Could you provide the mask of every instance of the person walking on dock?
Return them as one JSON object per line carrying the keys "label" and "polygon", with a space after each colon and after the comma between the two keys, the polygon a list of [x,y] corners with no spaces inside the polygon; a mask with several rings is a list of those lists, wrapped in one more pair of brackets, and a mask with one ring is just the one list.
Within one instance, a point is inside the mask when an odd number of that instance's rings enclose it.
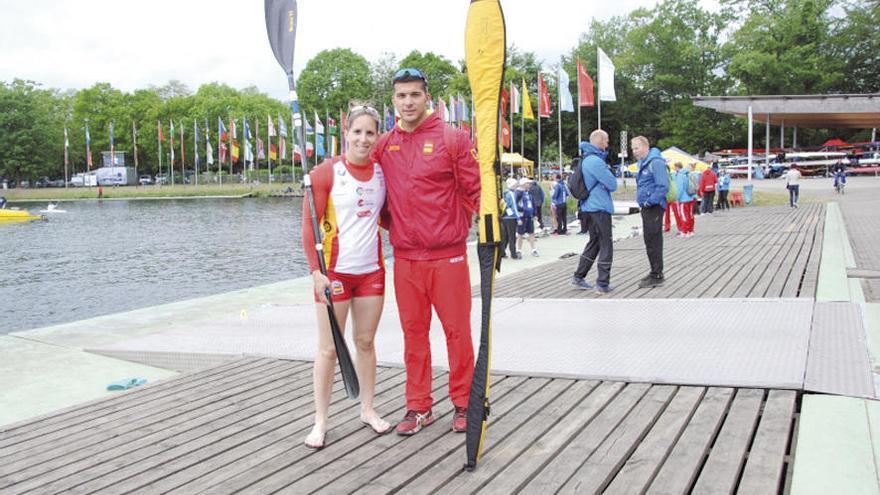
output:
{"label": "person walking on dock", "polygon": [[666,161],[662,156],[659,149],[650,147],[649,140],[643,136],[637,136],[631,140],[632,153],[638,161],[638,168],[636,181],[637,187],[637,201],[640,208],[643,226],[643,235],[650,266],[650,273],[639,282],[639,288],[650,288],[662,285],[664,281],[663,266],[663,240],[662,223],[664,211],[666,204],[666,195],[669,185]]}

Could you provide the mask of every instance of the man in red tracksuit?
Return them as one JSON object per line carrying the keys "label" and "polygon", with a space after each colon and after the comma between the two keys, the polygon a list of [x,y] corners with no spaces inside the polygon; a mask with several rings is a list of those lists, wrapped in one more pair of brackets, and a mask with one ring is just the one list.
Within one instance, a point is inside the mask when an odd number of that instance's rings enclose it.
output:
{"label": "man in red tracksuit", "polygon": [[717,181],[717,176],[712,168],[708,168],[700,175],[699,194],[702,198],[701,209],[700,214],[712,214],[714,210],[714,199]]}
{"label": "man in red tracksuit", "polygon": [[394,250],[394,285],[405,347],[407,413],[397,427],[398,435],[412,435],[433,422],[432,375],[429,330],[433,306],[442,324],[446,338],[449,367],[449,396],[455,408],[451,429],[459,433],[466,429],[466,414],[474,363],[474,356],[470,322],[471,296],[466,241],[480,197],[479,167],[474,147],[466,133],[447,126],[437,113],[430,113],[427,105],[431,98],[427,88],[427,79],[418,69],[403,69],[394,74],[392,100],[401,120],[377,142],[372,155],[384,171],[387,189],[387,205],[390,216],[390,240]]}

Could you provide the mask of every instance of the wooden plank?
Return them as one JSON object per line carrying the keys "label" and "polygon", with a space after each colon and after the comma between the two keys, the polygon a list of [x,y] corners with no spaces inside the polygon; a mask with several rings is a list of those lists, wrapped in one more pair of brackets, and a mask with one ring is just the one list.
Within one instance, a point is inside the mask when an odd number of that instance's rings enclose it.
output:
{"label": "wooden plank", "polygon": [[[353,455],[352,462],[355,467],[348,472],[322,487],[321,491],[327,493],[351,493],[361,488],[367,483],[383,478],[388,471],[392,469],[404,459],[420,455],[425,450],[434,450],[435,442],[445,436],[457,436],[453,433],[443,428],[429,428],[418,434],[419,441],[406,442],[406,438],[396,435],[389,435],[386,442],[382,439],[376,442],[389,443],[393,445],[379,454],[374,456]],[[528,378],[520,376],[493,377],[492,394],[493,404],[499,402],[501,398],[512,392]],[[449,422],[449,416],[438,418],[442,422]],[[494,420],[494,406],[492,419]]]}
{"label": "wooden plank", "polygon": [[[575,413],[580,404],[599,383],[590,381],[577,381],[560,395],[547,403],[500,444],[494,445],[490,451],[484,454],[475,472],[462,472],[442,487],[448,493],[476,492],[489,483],[507,466],[521,458],[530,447],[541,441],[551,429],[571,413]],[[534,459],[527,459],[527,469],[534,471],[538,466],[532,463]],[[498,492],[497,488],[492,485],[491,490]]]}
{"label": "wooden plank", "polygon": [[624,419],[650,388],[650,384],[628,384],[620,394],[564,448],[539,473],[524,486],[524,492],[543,493],[556,492],[580,467]]}
{"label": "wooden plank", "polygon": [[760,389],[737,389],[736,395],[720,432],[696,483],[694,489],[695,493],[718,494],[731,494],[735,488],[741,472],[745,457],[758,417],[763,400],[764,391]]}
{"label": "wooden plank", "polygon": [[749,454],[737,492],[746,495],[775,494],[779,492],[793,421],[797,393],[793,391],[771,390],[763,411],[757,433]]}
{"label": "wooden plank", "polygon": [[[195,414],[203,405],[226,400],[235,395],[240,390],[247,390],[253,388],[254,380],[253,376],[236,374],[230,382],[212,382],[208,385],[199,385],[193,391],[193,402],[188,404],[182,392],[173,394],[168,398],[154,398],[157,408],[150,404],[144,404],[139,408],[127,409],[122,413],[99,417],[69,432],[64,436],[54,437],[49,444],[44,443],[45,437],[36,438],[37,445],[19,444],[13,449],[24,448],[14,454],[15,461],[0,466],[0,478],[6,474],[15,471],[15,478],[26,479],[31,476],[50,471],[55,471],[59,466],[90,457],[91,452],[87,447],[102,444],[108,440],[108,432],[117,433],[109,439],[123,445],[134,435],[133,430],[162,424],[166,415],[187,412]],[[255,370],[261,374],[267,373],[265,378],[273,379],[291,376],[290,368],[285,368],[283,363],[276,363],[276,367],[268,368],[262,367]],[[224,386],[229,387],[219,394],[214,386]],[[104,451],[106,447],[94,447],[99,451]]]}
{"label": "wooden plank", "polygon": [[582,493],[600,493],[605,489],[620,468],[636,449],[641,441],[653,426],[669,403],[678,388],[674,386],[659,386],[655,385],[630,413],[627,417],[603,442],[565,484],[559,493],[573,494]]}
{"label": "wooden plank", "polygon": [[[234,414],[235,410],[263,406],[269,398],[280,396],[279,392],[295,391],[295,388],[277,379],[285,377],[285,369],[274,375],[260,376],[264,383],[252,377],[252,385],[239,387],[227,393],[227,400],[208,402],[183,414],[172,412],[167,416],[150,417],[147,424],[127,424],[117,425],[97,440],[89,438],[79,442],[69,443],[48,453],[46,459],[34,458],[15,464],[29,466],[16,472],[10,478],[18,483],[16,489],[23,491],[32,487],[42,487],[51,482],[63,487],[69,487],[74,477],[84,481],[83,472],[95,477],[108,472],[117,477],[122,471],[119,459],[137,463],[137,468],[144,468],[150,457],[167,449],[166,442],[177,434],[190,431],[201,432],[210,431],[212,420],[235,424],[239,419],[254,414],[248,411]],[[300,378],[301,387],[298,396],[305,396],[304,403],[308,403],[310,390],[308,373],[306,369]],[[139,453],[138,449],[145,446],[153,448]]]}
{"label": "wooden plank", "polygon": [[[460,455],[465,439],[446,430],[445,434],[431,443],[427,449],[421,449],[421,444],[413,437],[418,449],[418,454],[403,458],[399,458],[397,463],[378,477],[374,477],[353,493],[385,493],[399,488],[423,473],[433,469],[437,463],[456,452]],[[514,412],[531,397],[543,390],[552,380],[545,378],[528,378],[499,400],[493,403],[487,432],[486,443],[495,442],[504,433],[498,429],[504,428],[506,417]],[[463,457],[458,457],[460,464],[464,463]]]}
{"label": "wooden plank", "polygon": [[[312,425],[311,420],[294,436],[288,435],[247,457],[244,462],[238,462],[233,465],[233,469],[215,470],[195,483],[199,490],[211,492],[235,492],[240,490],[246,493],[269,493],[268,486],[281,486],[295,480],[294,473],[303,472],[299,469],[307,458],[311,466],[315,460],[322,464],[329,464],[363,443],[364,439],[350,434],[366,428],[357,421],[347,421],[343,424],[328,431],[325,448],[317,451],[305,447],[302,440]],[[402,384],[382,395],[382,400],[385,405],[378,411],[391,420],[405,412],[404,386]],[[438,394],[446,390],[448,383],[448,373],[437,369],[434,373],[433,381],[434,385],[433,393]]]}
{"label": "wooden plank", "polygon": [[622,382],[603,382],[573,410],[548,431],[521,455],[494,477],[486,489],[496,493],[516,493],[555,456],[557,452],[570,442],[575,435],[595,418],[614,398],[626,385]]}
{"label": "wooden plank", "polygon": [[[218,367],[190,374],[180,375],[172,379],[159,381],[142,386],[135,390],[125,391],[111,397],[97,399],[44,415],[0,428],[0,449],[6,449],[13,445],[42,436],[62,428],[69,428],[90,420],[95,416],[131,408],[150,401],[154,398],[189,387],[194,382],[208,382],[218,379],[223,379],[236,369],[245,371],[251,367],[268,365],[266,359],[244,358]],[[130,396],[137,391],[137,398]]]}
{"label": "wooden plank", "polygon": [[657,473],[693,416],[705,393],[706,389],[702,387],[681,387],[672,401],[649,433],[619,471],[605,492],[611,494],[642,494],[650,485]]}
{"label": "wooden plank", "polygon": [[[229,467],[225,454],[230,450],[233,456],[242,458],[241,450],[249,450],[251,454],[275,440],[290,446],[294,442],[302,447],[301,442],[313,425],[313,397],[309,395],[280,407],[267,407],[244,419],[239,419],[226,425],[219,424],[206,435],[180,438],[177,446],[169,451],[152,452],[147,458],[150,465],[146,466],[139,462],[126,472],[107,477],[101,482],[115,491],[131,493],[142,492],[157,493],[164,487],[186,491],[176,486],[192,481],[197,474],[204,474],[224,466]],[[350,432],[365,430],[357,418],[360,403],[348,400],[340,383],[336,383],[328,421],[345,418],[345,424],[328,432],[327,442],[334,441],[334,436],[339,435],[347,441]],[[381,380],[377,384],[376,406],[380,413],[390,410],[396,411],[400,408],[405,382],[405,374],[402,370],[380,369],[377,378],[381,375]],[[95,487],[87,487],[90,492]],[[192,483],[191,488],[199,485]]]}
{"label": "wooden plank", "polygon": [[[521,428],[532,417],[539,414],[547,404],[555,400],[573,385],[573,380],[554,379],[549,384],[520,404],[516,409],[494,425],[494,435],[491,441],[487,440],[484,446],[483,459],[487,458],[517,435],[522,433]],[[464,438],[461,438],[460,447],[455,449],[453,455],[449,455],[412,480],[401,488],[401,492],[413,495],[421,495],[435,492],[439,490],[446,491],[446,484],[458,476],[467,476],[475,473],[468,473],[461,470],[465,460],[465,451],[461,448],[464,444]]]}
{"label": "wooden plank", "polygon": [[683,494],[688,493],[699,472],[700,467],[723,421],[734,392],[731,388],[713,388],[708,389],[692,418],[647,491],[650,494]]}

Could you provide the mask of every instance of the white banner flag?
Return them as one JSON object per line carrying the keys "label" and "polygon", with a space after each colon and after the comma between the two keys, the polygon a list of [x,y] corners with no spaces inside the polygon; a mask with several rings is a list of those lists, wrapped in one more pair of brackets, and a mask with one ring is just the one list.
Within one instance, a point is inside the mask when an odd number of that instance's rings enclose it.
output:
{"label": "white banner flag", "polygon": [[616,101],[616,96],[614,86],[614,78],[615,66],[611,60],[600,47],[598,50],[599,82],[599,99],[602,101]]}
{"label": "white banner flag", "polygon": [[566,112],[574,112],[572,96],[569,89],[569,79],[567,73],[561,65],[558,70],[558,87],[560,110]]}

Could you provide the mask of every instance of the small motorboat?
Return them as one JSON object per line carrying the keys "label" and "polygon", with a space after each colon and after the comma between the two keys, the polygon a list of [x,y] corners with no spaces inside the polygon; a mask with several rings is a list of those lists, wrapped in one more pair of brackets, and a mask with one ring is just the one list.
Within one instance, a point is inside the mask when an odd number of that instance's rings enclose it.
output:
{"label": "small motorboat", "polygon": [[67,211],[62,209],[58,208],[58,203],[49,203],[46,209],[40,210],[40,213],[50,213],[54,214],[59,213],[67,213]]}
{"label": "small motorboat", "polygon": [[26,210],[10,209],[2,208],[0,211],[0,224],[7,223],[19,223],[45,219],[45,217],[41,215],[32,215]]}

